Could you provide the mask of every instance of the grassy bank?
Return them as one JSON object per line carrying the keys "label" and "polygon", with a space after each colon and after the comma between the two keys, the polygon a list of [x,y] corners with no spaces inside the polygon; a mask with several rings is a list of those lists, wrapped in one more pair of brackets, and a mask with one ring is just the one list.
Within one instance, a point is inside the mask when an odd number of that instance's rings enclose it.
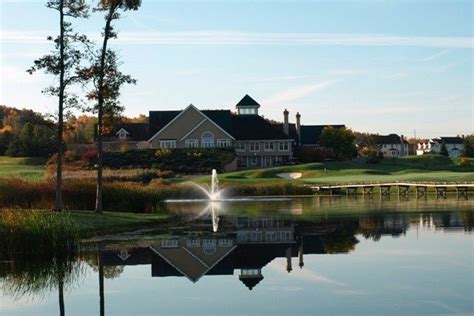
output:
{"label": "grassy bank", "polygon": [[[377,164],[361,164],[350,161],[344,162],[332,162],[314,163],[263,169],[254,169],[223,174],[219,176],[221,183],[234,184],[246,184],[271,182],[284,183],[289,181],[278,177],[278,173],[302,173],[302,178],[291,182],[303,184],[335,184],[397,181],[428,182],[474,182],[474,159],[471,159],[471,166],[460,166],[460,159],[451,159],[447,157],[426,155],[427,156],[413,156],[401,158],[385,159]],[[197,179],[198,182],[208,182],[210,177],[202,177]]]}
{"label": "grassy bank", "polygon": [[164,214],[147,214],[117,213],[109,212],[98,214],[91,212],[65,212],[59,213],[43,210],[17,210],[5,209],[0,211],[0,260],[11,258],[34,256],[54,257],[59,253],[73,253],[76,249],[79,239],[95,235],[118,232],[141,228],[150,227],[165,223],[169,216]]}

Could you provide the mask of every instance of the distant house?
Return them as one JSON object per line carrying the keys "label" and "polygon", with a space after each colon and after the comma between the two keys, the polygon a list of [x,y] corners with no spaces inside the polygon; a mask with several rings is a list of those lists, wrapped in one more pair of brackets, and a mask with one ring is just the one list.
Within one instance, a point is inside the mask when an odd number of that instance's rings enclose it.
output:
{"label": "distant house", "polygon": [[409,151],[409,146],[408,142],[404,139],[403,135],[400,136],[396,134],[391,134],[387,135],[375,135],[375,144],[378,150],[382,153],[384,157],[396,157],[407,156]]}
{"label": "distant house", "polygon": [[104,150],[109,151],[115,151],[120,150],[124,148],[128,149],[147,148],[146,139],[149,133],[148,130],[148,123],[122,123],[114,126],[109,132],[104,135]]}
{"label": "distant house", "polygon": [[286,163],[292,159],[294,147],[299,145],[310,146],[317,146],[323,125],[307,126],[300,126],[301,115],[297,112],[296,119],[296,124],[289,124],[289,112],[284,110],[284,123],[273,122],[259,115],[260,104],[246,94],[236,105],[236,113],[229,110],[200,110],[192,104],[182,110],[160,111],[150,111],[148,124],[119,124],[105,137],[104,148],[108,150],[119,150],[123,145],[131,149],[157,148],[194,148],[235,147],[238,167],[267,167]]}
{"label": "distant house", "polygon": [[464,149],[464,137],[457,136],[455,137],[441,137],[430,139],[428,142],[418,143],[417,148],[416,155],[422,155],[426,153],[434,153],[439,154],[443,143],[445,144],[449,155],[449,157],[457,157],[461,156]]}

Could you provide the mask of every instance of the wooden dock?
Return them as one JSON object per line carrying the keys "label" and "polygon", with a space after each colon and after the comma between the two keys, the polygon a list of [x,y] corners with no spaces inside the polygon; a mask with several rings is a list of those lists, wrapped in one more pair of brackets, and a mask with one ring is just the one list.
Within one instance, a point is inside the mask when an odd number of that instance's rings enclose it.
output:
{"label": "wooden dock", "polygon": [[435,193],[437,198],[446,198],[448,189],[455,189],[458,198],[463,198],[467,199],[469,191],[474,188],[474,183],[423,183],[401,182],[389,182],[387,183],[374,183],[352,184],[328,185],[308,185],[316,192],[324,192],[332,195],[336,192],[343,190],[345,191],[346,195],[353,195],[361,193],[364,196],[372,196],[377,190],[381,197],[388,197],[392,192],[392,188],[396,188],[398,196],[403,197],[408,197],[410,193],[410,189],[414,189],[417,198],[427,197],[428,189],[432,189]]}

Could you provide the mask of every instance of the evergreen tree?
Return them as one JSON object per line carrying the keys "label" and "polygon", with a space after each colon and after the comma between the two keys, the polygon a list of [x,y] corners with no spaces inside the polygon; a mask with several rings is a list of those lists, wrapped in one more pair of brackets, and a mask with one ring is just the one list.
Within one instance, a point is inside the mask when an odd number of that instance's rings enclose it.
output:
{"label": "evergreen tree", "polygon": [[448,157],[449,155],[447,148],[444,142],[441,145],[439,154],[444,156]]}

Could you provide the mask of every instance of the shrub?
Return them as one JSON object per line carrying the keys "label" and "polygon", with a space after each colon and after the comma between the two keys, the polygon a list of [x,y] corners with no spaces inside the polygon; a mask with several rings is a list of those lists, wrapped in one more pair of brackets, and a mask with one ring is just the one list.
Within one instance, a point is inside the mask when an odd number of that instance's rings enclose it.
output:
{"label": "shrub", "polygon": [[97,155],[97,151],[96,149],[92,149],[84,152],[81,157],[82,159],[87,161],[89,162],[94,161],[94,163],[90,163],[92,164],[95,164],[95,159],[96,161]]}
{"label": "shrub", "polygon": [[465,167],[466,167],[470,166],[471,162],[469,158],[465,157],[462,157],[460,161],[460,166]]}
{"label": "shrub", "polygon": [[377,164],[378,163],[384,158],[383,153],[378,151],[372,150],[367,154],[367,163],[373,164]]}
{"label": "shrub", "polygon": [[315,148],[305,147],[301,147],[299,148],[298,148],[295,154],[299,162],[305,163],[314,162],[322,162],[329,159],[335,159],[336,156],[334,154],[331,150],[324,148]]}
{"label": "shrub", "polygon": [[124,152],[108,152],[104,153],[104,167],[117,169],[122,168],[153,168],[165,170],[170,170],[176,173],[182,173],[186,174],[197,173],[207,173],[214,169],[221,170],[234,159],[235,153],[233,149],[229,148],[181,148],[177,149],[141,150],[131,150]]}

